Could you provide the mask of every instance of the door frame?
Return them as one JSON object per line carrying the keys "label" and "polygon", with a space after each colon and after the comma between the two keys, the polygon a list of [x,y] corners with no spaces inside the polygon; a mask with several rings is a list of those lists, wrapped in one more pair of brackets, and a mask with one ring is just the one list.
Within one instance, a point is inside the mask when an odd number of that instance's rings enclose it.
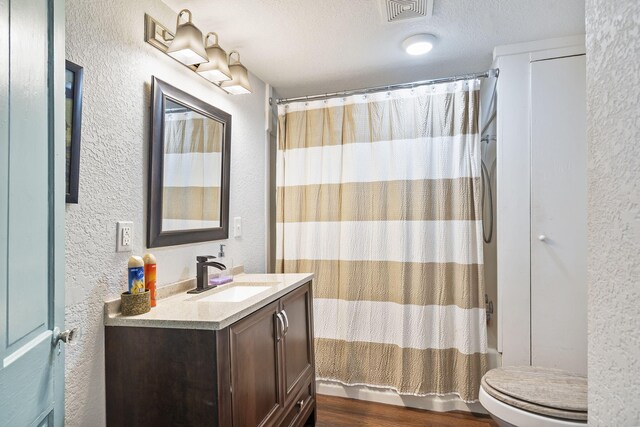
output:
{"label": "door frame", "polygon": [[[49,182],[51,199],[50,206],[51,213],[49,226],[50,256],[51,260],[49,276],[54,284],[53,306],[51,311],[53,317],[50,321],[50,328],[58,327],[61,331],[65,329],[65,205],[66,183],[65,105],[65,0],[49,0],[49,38],[50,56],[49,71],[51,84],[49,90],[49,115],[50,177]],[[54,365],[54,413],[53,426],[64,426],[65,391],[64,345],[58,343],[59,352]]]}

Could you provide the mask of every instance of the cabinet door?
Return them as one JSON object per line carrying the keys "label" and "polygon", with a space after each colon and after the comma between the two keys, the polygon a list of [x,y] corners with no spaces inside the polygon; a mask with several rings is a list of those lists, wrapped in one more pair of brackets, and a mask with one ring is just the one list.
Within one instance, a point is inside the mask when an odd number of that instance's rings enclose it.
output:
{"label": "cabinet door", "polygon": [[232,400],[232,414],[234,427],[270,426],[281,416],[283,409],[283,399],[279,385],[279,348],[276,316],[279,304],[275,302],[230,326],[230,349]]}
{"label": "cabinet door", "polygon": [[285,398],[287,402],[295,396],[313,370],[312,311],[311,285],[309,283],[281,298],[281,311],[285,319],[286,326],[283,341],[283,369],[285,393]]}

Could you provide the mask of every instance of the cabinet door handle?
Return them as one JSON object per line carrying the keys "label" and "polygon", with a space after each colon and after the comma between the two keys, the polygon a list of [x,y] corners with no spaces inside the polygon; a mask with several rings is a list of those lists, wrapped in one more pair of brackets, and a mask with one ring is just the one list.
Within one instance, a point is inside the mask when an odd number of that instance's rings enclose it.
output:
{"label": "cabinet door handle", "polygon": [[277,341],[280,341],[284,333],[284,322],[281,313],[276,313],[277,321],[277,332],[276,337]]}
{"label": "cabinet door handle", "polygon": [[300,411],[304,405],[305,401],[306,400],[302,399],[296,402],[297,411],[300,412]]}
{"label": "cabinet door handle", "polygon": [[284,334],[286,335],[288,333],[289,325],[288,317],[285,310],[281,310],[283,311],[281,312],[284,318]]}

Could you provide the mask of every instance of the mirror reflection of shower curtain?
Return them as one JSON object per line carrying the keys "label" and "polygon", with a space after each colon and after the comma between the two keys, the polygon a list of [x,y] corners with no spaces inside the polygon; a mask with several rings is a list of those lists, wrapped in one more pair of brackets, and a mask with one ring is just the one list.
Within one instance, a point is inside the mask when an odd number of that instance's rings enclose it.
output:
{"label": "mirror reflection of shower curtain", "polygon": [[319,101],[293,103],[279,107],[277,178],[277,272],[314,272],[314,313],[317,379],[396,390],[400,394],[421,396],[455,394],[465,401],[476,401],[481,377],[486,369],[487,336],[485,326],[480,177],[479,80],[466,81]]}
{"label": "mirror reflection of shower curtain", "polygon": [[[162,208],[162,231],[193,229],[203,229],[220,227],[222,164],[222,151],[224,132],[223,123],[194,111],[166,112],[164,119],[163,187]],[[180,104],[167,100],[168,107],[173,105],[184,108]]]}

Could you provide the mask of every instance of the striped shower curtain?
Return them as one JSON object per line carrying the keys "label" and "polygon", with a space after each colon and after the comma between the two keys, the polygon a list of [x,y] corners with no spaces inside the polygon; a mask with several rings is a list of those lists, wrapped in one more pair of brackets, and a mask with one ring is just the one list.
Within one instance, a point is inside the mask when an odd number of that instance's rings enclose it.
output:
{"label": "striped shower curtain", "polygon": [[277,272],[315,272],[314,305],[317,379],[396,390],[400,394],[421,396],[455,394],[468,403],[477,399],[480,379],[486,369],[486,332],[482,248],[480,168],[480,141],[478,132],[479,80],[459,82],[310,102],[291,103],[279,106],[277,178]]}

